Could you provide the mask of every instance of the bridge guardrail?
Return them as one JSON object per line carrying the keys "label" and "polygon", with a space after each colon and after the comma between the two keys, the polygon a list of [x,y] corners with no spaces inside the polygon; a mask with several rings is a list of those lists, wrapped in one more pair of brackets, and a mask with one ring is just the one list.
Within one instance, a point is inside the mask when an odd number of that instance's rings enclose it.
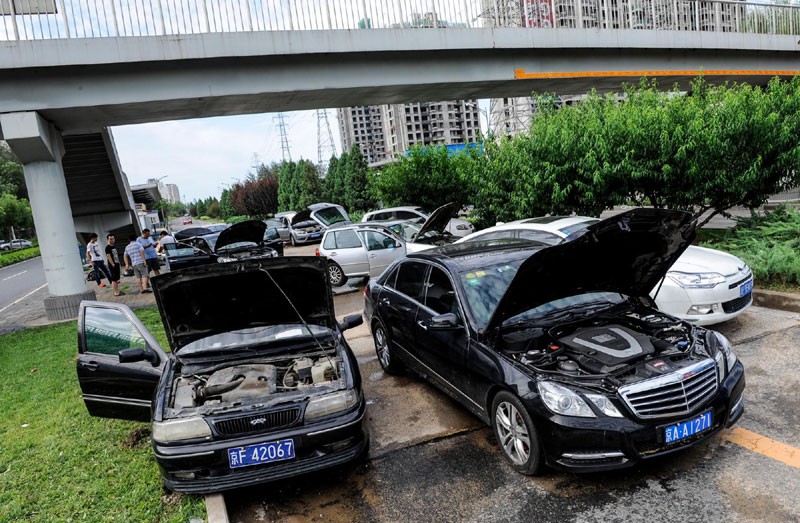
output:
{"label": "bridge guardrail", "polygon": [[444,29],[455,28],[525,27],[533,29],[562,28],[580,28],[604,30],[637,29],[799,35],[800,31],[800,5],[713,0],[203,0],[0,0],[0,41],[152,36],[258,31],[285,31],[411,28]]}

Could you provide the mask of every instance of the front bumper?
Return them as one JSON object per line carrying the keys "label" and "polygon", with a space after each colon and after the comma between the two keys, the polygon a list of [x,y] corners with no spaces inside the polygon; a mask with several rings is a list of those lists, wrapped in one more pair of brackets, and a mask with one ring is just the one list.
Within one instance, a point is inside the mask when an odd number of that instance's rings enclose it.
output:
{"label": "front bumper", "polygon": [[[746,310],[752,303],[752,292],[742,298],[739,288],[743,280],[752,280],[752,275],[733,282],[726,282],[709,289],[683,288],[667,277],[657,296],[656,303],[659,309],[664,312],[697,325],[703,326],[717,324],[734,318]],[[695,305],[714,306],[714,311],[707,314],[689,314],[690,308]],[[740,278],[736,276],[730,280]]]}
{"label": "front bumper", "polygon": [[[347,463],[359,458],[367,451],[369,442],[366,415],[366,405],[362,395],[361,402],[355,410],[324,422],[299,426],[251,436],[226,439],[189,445],[167,446],[154,442],[153,447],[165,486],[173,491],[200,494],[215,492],[283,479]],[[294,439],[295,458],[288,460],[240,468],[229,468],[227,449],[290,438]]]}
{"label": "front bumper", "polygon": [[[573,472],[595,472],[629,467],[640,461],[685,449],[709,438],[722,429],[733,425],[743,414],[743,391],[745,387],[744,369],[741,362],[737,362],[732,371],[721,384],[718,394],[710,401],[690,415],[684,417],[649,420],[641,420],[632,418],[578,418],[551,414],[542,404],[528,404],[528,410],[533,414],[543,447],[546,461],[553,468]],[[712,410],[712,428],[683,440],[668,444],[664,440],[664,427],[691,419],[708,410]],[[541,416],[535,414],[543,412],[548,414]],[[625,411],[625,416],[632,416]]]}

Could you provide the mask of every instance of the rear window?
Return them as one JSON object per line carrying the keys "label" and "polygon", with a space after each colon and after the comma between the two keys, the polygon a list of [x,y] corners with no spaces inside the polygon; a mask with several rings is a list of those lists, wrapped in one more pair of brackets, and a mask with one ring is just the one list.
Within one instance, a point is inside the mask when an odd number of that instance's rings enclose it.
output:
{"label": "rear window", "polygon": [[406,220],[415,220],[421,218],[418,214],[411,211],[402,210],[400,211],[396,211],[395,214],[397,219]]}
{"label": "rear window", "polygon": [[356,233],[352,230],[336,231],[335,236],[336,248],[340,249],[353,248],[359,248],[362,246],[360,241]]}
{"label": "rear window", "polygon": [[394,288],[399,292],[417,301],[422,301],[424,285],[424,280],[427,269],[427,265],[419,262],[404,262],[399,269],[397,279]]}
{"label": "rear window", "polygon": [[568,236],[582,230],[591,225],[600,221],[598,218],[593,220],[589,220],[582,222],[566,227],[560,229],[560,232]]}
{"label": "rear window", "polygon": [[315,217],[322,221],[325,225],[329,226],[333,224],[346,221],[347,219],[341,212],[338,208],[334,207],[328,207],[319,210],[315,212]]}
{"label": "rear window", "polygon": [[556,245],[562,242],[561,238],[554,234],[543,231],[524,229],[518,230],[518,238],[528,240],[539,242],[548,245]]}

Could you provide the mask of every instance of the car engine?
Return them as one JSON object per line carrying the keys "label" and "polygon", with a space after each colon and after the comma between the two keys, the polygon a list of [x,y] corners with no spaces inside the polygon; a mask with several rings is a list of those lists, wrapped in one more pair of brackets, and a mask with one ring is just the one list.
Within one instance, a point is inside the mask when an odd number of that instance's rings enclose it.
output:
{"label": "car engine", "polygon": [[702,359],[714,356],[704,343],[704,330],[672,317],[649,310],[641,314],[633,309],[617,313],[603,313],[580,320],[542,328],[529,327],[507,331],[503,335],[503,349],[515,360],[540,372],[575,377],[602,379],[606,384],[617,386],[669,373]]}
{"label": "car engine", "polygon": [[242,403],[249,400],[266,401],[285,393],[297,391],[308,391],[320,387],[338,386],[342,363],[339,357],[324,356],[318,357],[301,356],[280,361],[260,362],[242,362],[219,365],[210,369],[180,376],[174,382],[170,408],[178,410],[207,406]]}

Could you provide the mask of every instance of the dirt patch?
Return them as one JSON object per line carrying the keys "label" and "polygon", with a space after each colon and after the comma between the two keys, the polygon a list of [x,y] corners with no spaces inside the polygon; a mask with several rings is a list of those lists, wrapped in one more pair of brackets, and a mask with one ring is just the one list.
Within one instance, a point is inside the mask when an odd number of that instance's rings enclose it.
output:
{"label": "dirt patch", "polygon": [[179,505],[182,497],[182,494],[170,491],[163,487],[161,499],[162,504],[166,507],[173,507]]}
{"label": "dirt patch", "polygon": [[149,428],[145,427],[139,427],[141,428],[134,429],[121,444],[123,447],[131,449],[136,448],[145,448],[149,443],[149,439],[151,432]]}

